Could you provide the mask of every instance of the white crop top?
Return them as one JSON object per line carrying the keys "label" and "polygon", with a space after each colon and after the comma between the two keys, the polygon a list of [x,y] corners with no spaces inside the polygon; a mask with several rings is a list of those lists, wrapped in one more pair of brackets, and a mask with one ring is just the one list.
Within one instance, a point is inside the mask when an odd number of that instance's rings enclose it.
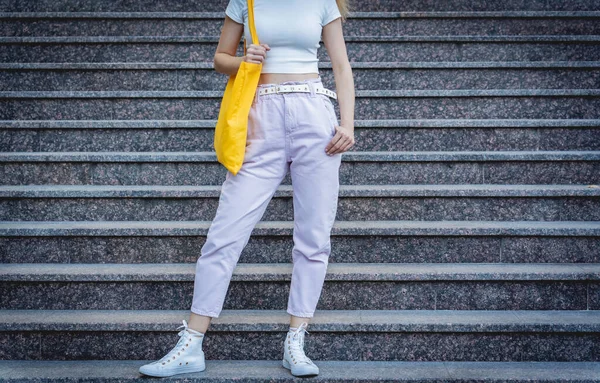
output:
{"label": "white crop top", "polygon": [[[335,0],[254,0],[254,8],[255,26],[260,44],[268,44],[271,49],[267,51],[263,64],[261,73],[319,73],[317,51],[321,37],[322,27],[341,16]],[[248,21],[247,0],[230,0],[225,12],[234,21],[244,25],[244,35],[247,40],[247,46],[252,43]]]}

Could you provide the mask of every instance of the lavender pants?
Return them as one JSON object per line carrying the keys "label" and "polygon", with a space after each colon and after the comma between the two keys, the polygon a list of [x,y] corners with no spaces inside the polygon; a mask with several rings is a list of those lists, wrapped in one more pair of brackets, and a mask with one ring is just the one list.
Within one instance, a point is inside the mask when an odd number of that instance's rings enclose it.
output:
{"label": "lavender pants", "polygon": [[[222,309],[233,271],[256,223],[260,221],[272,197],[289,170],[292,178],[294,218],[292,259],[293,265],[287,312],[292,315],[302,317],[313,317],[321,293],[331,250],[330,233],[336,216],[339,187],[339,171],[342,154],[326,155],[325,148],[335,134],[335,126],[338,122],[331,100],[326,95],[314,93],[314,85],[321,84],[321,77],[302,81],[287,81],[282,84],[309,84],[311,93],[277,93],[262,95],[256,94],[249,114],[247,141],[243,165],[235,177],[229,170],[222,185],[218,207],[197,262],[191,311],[200,315],[218,317]],[[276,84],[260,84],[259,88],[270,87]]]}

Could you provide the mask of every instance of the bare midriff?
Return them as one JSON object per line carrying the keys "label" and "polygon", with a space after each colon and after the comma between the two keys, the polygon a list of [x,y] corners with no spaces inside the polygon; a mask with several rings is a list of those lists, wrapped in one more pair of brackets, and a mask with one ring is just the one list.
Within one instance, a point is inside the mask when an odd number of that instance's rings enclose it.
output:
{"label": "bare midriff", "polygon": [[259,80],[259,84],[264,84],[275,83],[277,84],[288,81],[300,81],[319,77],[319,73],[261,73]]}

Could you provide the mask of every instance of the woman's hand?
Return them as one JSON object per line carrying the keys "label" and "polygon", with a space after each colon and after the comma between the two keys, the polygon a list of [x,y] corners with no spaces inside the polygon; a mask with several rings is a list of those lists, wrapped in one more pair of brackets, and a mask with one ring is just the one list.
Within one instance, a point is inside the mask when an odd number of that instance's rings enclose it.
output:
{"label": "woman's hand", "polygon": [[327,155],[331,155],[344,152],[353,146],[355,142],[354,135],[354,126],[348,127],[346,125],[342,126],[342,125],[339,126],[335,125],[336,133],[328,145],[326,146],[325,151]]}
{"label": "woman's hand", "polygon": [[254,44],[250,44],[246,50],[246,55],[242,57],[244,62],[254,63],[259,64],[263,62],[266,57],[266,51],[270,50],[269,44],[259,44],[261,45]]}

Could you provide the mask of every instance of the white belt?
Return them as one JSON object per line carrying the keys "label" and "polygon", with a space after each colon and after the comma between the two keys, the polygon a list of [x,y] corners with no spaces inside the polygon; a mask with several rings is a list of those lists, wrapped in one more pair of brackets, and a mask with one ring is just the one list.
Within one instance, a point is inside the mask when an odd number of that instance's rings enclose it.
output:
{"label": "white belt", "polygon": [[[297,92],[310,92],[310,88],[308,84],[291,84],[289,85],[279,85],[268,87],[258,88],[258,94],[260,95],[280,93]],[[323,94],[328,96],[334,99],[338,99],[336,93],[332,91],[327,89],[320,85],[314,85],[315,93]]]}

